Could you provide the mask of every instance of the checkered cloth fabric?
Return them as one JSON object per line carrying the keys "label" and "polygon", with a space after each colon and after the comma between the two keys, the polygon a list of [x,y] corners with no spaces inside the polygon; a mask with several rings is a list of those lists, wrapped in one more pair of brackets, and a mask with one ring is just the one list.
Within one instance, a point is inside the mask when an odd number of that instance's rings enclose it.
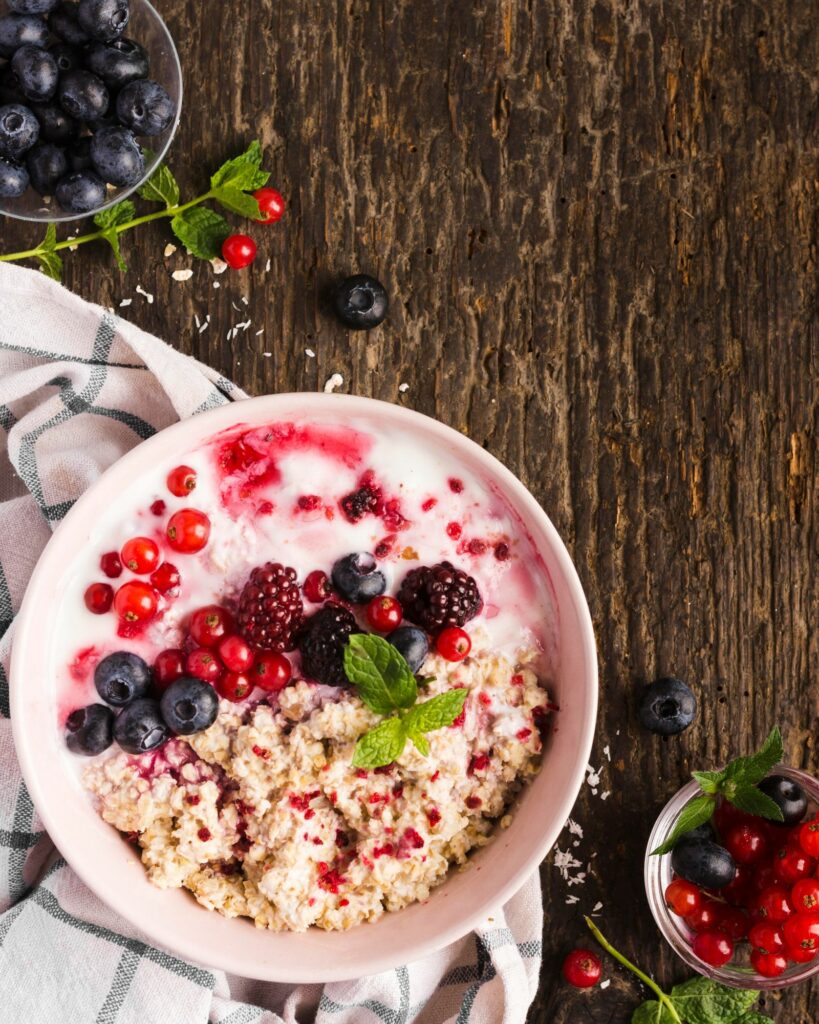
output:
{"label": "checkered cloth fabric", "polygon": [[263,984],[195,966],[150,945],[135,929],[100,902],[71,871],[44,831],[20,775],[12,740],[7,673],[15,619],[30,573],[48,537],[82,491],[125,451],[177,419],[247,396],[220,375],[106,311],[86,303],[38,273],[0,263],[0,426],[5,432],[5,455],[0,462],[0,1019],[28,1024],[211,1024],[411,1024],[522,1024],[538,984],[542,919],[539,883],[535,876],[507,906],[498,909],[478,931],[437,954],[404,967],[354,981],[313,986]]}

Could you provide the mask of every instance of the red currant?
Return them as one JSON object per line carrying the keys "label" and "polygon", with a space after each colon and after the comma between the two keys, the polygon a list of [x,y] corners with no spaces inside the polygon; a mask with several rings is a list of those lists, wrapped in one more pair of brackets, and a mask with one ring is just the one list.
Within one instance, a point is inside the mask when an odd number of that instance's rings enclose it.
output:
{"label": "red currant", "polygon": [[207,514],[195,509],[183,509],[173,514],[167,524],[166,533],[169,544],[175,550],[182,553],[194,553],[203,549],[208,542],[211,529],[211,524]]}
{"label": "red currant", "polygon": [[259,205],[261,217],[257,219],[257,223],[271,224],[279,221],[285,212],[285,201],[278,191],[270,187],[266,187],[258,190],[253,193]]}
{"label": "red currant", "polygon": [[190,675],[212,684],[217,682],[224,672],[224,666],[210,649],[201,648],[195,648],[186,656],[185,665],[186,673]]}
{"label": "red currant", "polygon": [[749,921],[747,914],[739,908],[726,905],[719,906],[717,929],[725,934],[734,941],[741,941],[748,936]]}
{"label": "red currant", "polygon": [[749,933],[750,944],[759,951],[765,953],[782,953],[786,947],[781,927],[765,921],[760,921],[753,925]]}
{"label": "red currant", "polygon": [[585,949],[575,949],[567,955],[562,966],[562,972],[566,981],[573,986],[579,988],[589,988],[595,986],[600,979],[602,968],[600,960],[592,951]]}
{"label": "red currant", "polygon": [[303,585],[303,591],[308,600],[314,603],[321,603],[329,597],[332,592],[332,588],[327,574],[321,570],[314,570],[309,573],[305,579]]}
{"label": "red currant", "polygon": [[155,680],[159,688],[163,690],[178,678],[185,674],[185,653],[179,649],[168,649],[158,653],[153,666]]}
{"label": "red currant", "polygon": [[194,469],[185,465],[180,465],[169,472],[166,481],[167,489],[174,495],[178,497],[186,497],[195,489],[197,481],[197,475]]}
{"label": "red currant", "polygon": [[243,673],[251,668],[255,660],[255,655],[254,651],[244,638],[236,635],[229,635],[219,641],[217,648],[220,658],[227,669],[234,673]]}
{"label": "red currant", "polygon": [[805,823],[800,827],[799,839],[802,850],[811,857],[819,858],[819,820],[815,819]]}
{"label": "red currant", "polygon": [[714,813],[713,820],[715,826],[720,835],[725,835],[729,829],[738,824],[753,822],[757,820],[735,807],[727,801],[723,799],[717,807]]}
{"label": "red currant", "polygon": [[400,603],[393,597],[382,595],[371,600],[366,609],[366,617],[369,624],[373,629],[382,632],[389,632],[398,627],[402,621],[403,615]]}
{"label": "red currant", "polygon": [[100,559],[100,566],[101,570],[105,576],[112,579],[117,578],[123,573],[122,565],[119,553],[115,551],[111,551],[102,555]]}
{"label": "red currant", "polygon": [[786,947],[785,956],[792,961],[796,963],[809,963],[816,959],[819,954],[816,949],[806,949],[790,947]]}
{"label": "red currant", "polygon": [[253,684],[268,692],[276,692],[284,688],[290,680],[292,675],[292,667],[286,656],[280,652],[268,651],[262,651],[257,654],[256,660],[249,674]]}
{"label": "red currant", "polygon": [[179,572],[173,564],[164,561],[150,576],[150,580],[155,589],[165,595],[170,595],[174,596],[178,594],[181,581],[181,577]]}
{"label": "red currant", "polygon": [[191,636],[196,643],[203,647],[214,647],[232,632],[234,623],[231,614],[225,609],[217,605],[208,605],[193,612],[188,627]]}
{"label": "red currant", "polygon": [[783,927],[783,935],[789,956],[791,950],[811,950],[814,954],[819,953],[819,916],[812,914],[801,912],[795,914],[785,921]]}
{"label": "red currant", "polygon": [[471,640],[467,632],[457,627],[452,626],[444,629],[438,636],[436,640],[436,650],[445,660],[456,662],[463,660],[469,653],[471,649]]}
{"label": "red currant", "polygon": [[705,932],[715,930],[718,924],[719,916],[720,904],[710,899],[703,899],[699,907],[691,914],[685,918],[687,925],[695,932]]}
{"label": "red currant", "polygon": [[724,838],[724,845],[738,864],[752,864],[761,860],[767,852],[768,842],[764,828],[760,824],[746,823],[739,823],[728,828]]}
{"label": "red currant", "polygon": [[768,953],[754,948],[750,955],[750,962],[752,967],[756,973],[763,977],[772,978],[780,976],[787,968],[788,962],[784,955],[777,953]]}
{"label": "red currant", "polygon": [[148,621],[157,613],[158,595],[152,586],[142,581],[134,580],[125,583],[118,589],[114,598],[114,607],[117,614],[123,622],[131,623]]}
{"label": "red currant", "polygon": [[227,237],[222,246],[222,259],[233,269],[243,269],[253,262],[257,252],[256,244],[249,236],[242,234],[235,234]]}
{"label": "red currant", "polygon": [[149,574],[157,567],[159,560],[159,548],[152,539],[145,537],[136,537],[125,542],[121,551],[121,560],[125,567],[137,574]]}
{"label": "red currant", "polygon": [[790,903],[788,890],[783,887],[775,885],[762,891],[752,905],[753,912],[761,919],[774,922],[783,922],[793,914],[793,908]]}
{"label": "red currant", "polygon": [[[748,899],[748,892],[752,882],[753,874],[751,867],[747,865],[738,865],[734,877],[730,883],[719,890],[715,890],[712,894],[717,894],[729,904],[736,906],[745,906]],[[765,884],[773,884],[773,878]]]}
{"label": "red currant", "polygon": [[225,673],[215,682],[215,687],[220,696],[232,702],[238,702],[243,700],[249,695],[253,688],[253,684],[245,674],[230,671]]}
{"label": "red currant", "polygon": [[759,893],[775,884],[776,880],[773,863],[766,863],[757,867],[750,884],[750,890],[755,893]]}
{"label": "red currant", "polygon": [[695,955],[705,963],[715,967],[720,967],[727,963],[733,955],[734,949],[734,943],[721,931],[706,931],[696,934],[692,943],[692,949]]}
{"label": "red currant", "polygon": [[84,596],[84,601],[88,610],[94,614],[103,614],[109,611],[112,605],[114,596],[114,591],[111,585],[106,583],[92,583],[86,590]]}
{"label": "red currant", "polygon": [[773,862],[774,873],[777,880],[784,883],[792,884],[813,874],[816,867],[816,860],[805,853],[799,848],[791,846],[785,846],[776,853]]}
{"label": "red currant", "polygon": [[702,894],[696,886],[680,878],[676,878],[668,886],[665,891],[665,902],[675,915],[687,917],[699,909],[702,902]]}
{"label": "red currant", "polygon": [[805,878],[796,882],[791,892],[791,902],[797,912],[803,912],[815,914],[819,914],[819,879],[813,878]]}
{"label": "red currant", "polygon": [[167,506],[165,501],[161,499],[156,499],[149,507],[152,514],[158,517],[164,515]]}

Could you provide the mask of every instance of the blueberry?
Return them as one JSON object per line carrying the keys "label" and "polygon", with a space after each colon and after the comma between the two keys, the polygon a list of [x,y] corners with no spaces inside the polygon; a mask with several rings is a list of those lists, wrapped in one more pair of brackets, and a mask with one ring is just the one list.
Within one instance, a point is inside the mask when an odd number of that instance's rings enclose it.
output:
{"label": "blueberry", "polygon": [[420,670],[429,652],[429,643],[426,635],[422,630],[409,626],[400,626],[387,636],[387,640],[398,650],[408,663],[414,673]]}
{"label": "blueberry", "polygon": [[48,23],[51,32],[66,43],[75,46],[82,46],[88,43],[91,37],[80,25],[78,19],[78,2],[62,2],[49,14]]}
{"label": "blueberry", "polygon": [[639,712],[640,721],[649,731],[662,735],[672,735],[680,733],[690,726],[695,716],[697,704],[695,696],[689,687],[678,678],[660,678],[645,688],[640,701]]}
{"label": "blueberry", "polygon": [[100,78],[88,71],[79,69],[67,72],[60,77],[57,93],[60,104],[69,115],[80,121],[91,121],[106,114],[109,104],[109,92]]}
{"label": "blueberry", "polygon": [[334,291],[333,302],[336,313],[341,322],[351,329],[358,330],[368,330],[377,326],[385,319],[388,309],[388,296],[382,284],[374,278],[367,275],[358,274],[347,278],[338,284]]}
{"label": "blueberry", "polygon": [[802,821],[807,811],[807,798],[803,789],[795,782],[781,775],[770,775],[759,783],[759,789],[771,798],[781,809],[784,820],[781,824],[792,826]]}
{"label": "blueberry", "polygon": [[163,132],[173,120],[175,112],[175,106],[166,90],[156,82],[144,79],[132,82],[124,87],[118,95],[116,105],[117,114],[121,122],[132,129],[138,135],[154,136]]}
{"label": "blueberry", "polygon": [[8,7],[14,12],[23,14],[40,15],[50,12],[57,4],[60,0],[7,0]]}
{"label": "blueberry", "polygon": [[106,199],[106,190],[105,183],[91,170],[81,170],[68,173],[58,182],[55,191],[55,196],[61,208],[67,212],[76,213],[88,213],[96,210],[104,204]]}
{"label": "blueberry", "polygon": [[711,840],[694,838],[683,836],[673,849],[671,856],[672,869],[678,875],[691,883],[707,889],[720,889],[727,885],[734,879],[736,872],[736,864],[728,851]]}
{"label": "blueberry", "polygon": [[49,52],[38,47],[26,44],[16,51],[11,62],[12,69],[17,78],[20,88],[26,98],[34,102],[43,102],[48,100],[55,94],[59,73],[56,62]]}
{"label": "blueberry", "polygon": [[13,160],[17,160],[25,154],[37,142],[40,132],[40,126],[33,112],[27,107],[17,104],[12,104],[0,107],[0,156]]}
{"label": "blueberry", "polygon": [[29,176],[27,171],[24,167],[7,160],[0,158],[0,198],[16,198],[25,192],[29,184]]}
{"label": "blueberry", "polygon": [[106,127],[97,131],[92,138],[90,152],[93,167],[104,181],[117,186],[131,185],[138,181],[144,172],[144,160],[143,155],[131,132],[121,127]]}
{"label": "blueberry", "polygon": [[90,136],[83,136],[76,139],[68,145],[66,154],[71,171],[81,171],[91,168],[90,148],[91,140]]}
{"label": "blueberry", "polygon": [[218,698],[212,686],[198,679],[184,676],[175,681],[166,689],[161,698],[160,705],[164,721],[173,732],[180,735],[187,735],[205,730],[215,721],[218,711]]}
{"label": "blueberry", "polygon": [[113,40],[121,36],[128,24],[130,16],[129,0],[79,0],[78,13],[79,24],[93,39],[105,42]]}
{"label": "blueberry", "polygon": [[67,172],[68,164],[64,150],[52,143],[46,142],[38,142],[28,153],[26,157],[26,165],[32,187],[43,196],[52,196],[57,183]]}
{"label": "blueberry", "polygon": [[36,16],[21,14],[8,14],[0,18],[0,56],[10,57],[21,46],[30,44],[35,46],[42,47],[46,45],[48,37],[48,28],[42,19]]}
{"label": "blueberry", "polygon": [[66,721],[66,744],[73,753],[92,756],[100,753],[109,747],[113,741],[113,732],[114,714],[111,709],[101,704],[91,704],[86,707],[77,709],[70,714]]}
{"label": "blueberry", "polygon": [[88,49],[86,59],[86,67],[101,78],[110,89],[117,90],[131,82],[146,77],[149,69],[149,61],[146,51],[132,39],[122,38],[109,43],[94,43]]}
{"label": "blueberry", "polygon": [[338,593],[345,599],[354,603],[363,603],[383,593],[386,588],[386,581],[382,572],[377,570],[375,558],[369,553],[352,553],[336,561],[332,569],[332,581]]}
{"label": "blueberry", "polygon": [[22,105],[26,105],[26,100],[20,89],[19,82],[9,63],[0,72],[0,105],[17,104]]}
{"label": "blueberry", "polygon": [[65,145],[75,139],[79,131],[79,126],[77,122],[63,111],[61,107],[54,104],[44,104],[42,105],[34,105],[32,109],[40,123],[40,138],[46,141],[58,144]]}
{"label": "blueberry", "polygon": [[83,59],[81,51],[77,47],[61,42],[57,42],[48,47],[48,51],[54,59],[60,73],[82,68],[83,64]]}
{"label": "blueberry", "polygon": [[685,839],[699,839],[712,841],[716,841],[717,837],[715,830],[710,822],[707,822],[685,833]]}
{"label": "blueberry", "polygon": [[114,707],[122,707],[138,698],[144,697],[151,683],[151,670],[143,659],[131,652],[116,652],[102,659],[95,668],[94,679],[96,689],[103,701]]}
{"label": "blueberry", "polygon": [[162,717],[158,701],[146,698],[140,698],[131,703],[116,717],[114,725],[114,737],[122,749],[131,754],[145,753],[161,745],[169,736],[168,729]]}

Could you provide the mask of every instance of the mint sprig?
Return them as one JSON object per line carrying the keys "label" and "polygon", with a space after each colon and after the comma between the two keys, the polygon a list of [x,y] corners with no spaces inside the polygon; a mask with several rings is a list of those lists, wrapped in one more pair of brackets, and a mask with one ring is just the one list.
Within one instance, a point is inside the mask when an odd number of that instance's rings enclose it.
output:
{"label": "mint sprig", "polygon": [[729,988],[705,977],[699,976],[674,987],[668,994],[651,978],[620,953],[603,935],[591,919],[586,917],[585,922],[601,947],[642,981],[657,997],[644,1002],[632,1013],[631,1024],[772,1024],[771,1018],[750,1009],[760,995],[760,991]]}
{"label": "mint sprig", "polygon": [[784,751],[780,729],[775,726],[758,752],[753,755],[736,758],[721,770],[692,772],[692,776],[698,784],[702,792],[691,800],[682,810],[665,842],[652,851],[652,855],[662,855],[671,851],[682,836],[710,820],[720,799],[724,799],[742,811],[778,822],[784,821],[781,809],[773,800],[759,789],[758,785],[782,759]]}
{"label": "mint sprig", "polygon": [[418,704],[418,684],[407,661],[394,646],[382,637],[369,634],[352,634],[344,650],[344,670],[365,705],[376,714],[388,717],[359,738],[356,744],[352,763],[355,767],[370,769],[390,764],[400,756],[409,739],[423,756],[429,755],[429,744],[424,734],[451,725],[462,710],[468,691],[464,688],[449,690]]}
{"label": "mint sprig", "polygon": [[100,212],[94,217],[95,231],[76,237],[57,241],[55,224],[49,224],[44,239],[34,248],[19,252],[0,255],[0,262],[14,262],[27,259],[37,259],[44,274],[56,280],[62,279],[63,262],[58,251],[75,248],[93,241],[106,241],[120,270],[125,271],[126,265],[121,252],[120,236],[131,229],[158,219],[167,218],[174,234],[190,254],[201,259],[210,260],[220,255],[222,243],[230,233],[228,221],[219,213],[204,203],[212,201],[231,212],[253,220],[261,219],[258,202],[251,193],[267,183],[270,174],[261,168],[262,154],[258,141],[253,141],[245,152],[227,161],[212,175],[209,191],[185,203],[180,202],[180,187],[170,169],[162,163],[136,193],[147,202],[162,204],[163,209],[139,216],[132,201],[126,200]]}

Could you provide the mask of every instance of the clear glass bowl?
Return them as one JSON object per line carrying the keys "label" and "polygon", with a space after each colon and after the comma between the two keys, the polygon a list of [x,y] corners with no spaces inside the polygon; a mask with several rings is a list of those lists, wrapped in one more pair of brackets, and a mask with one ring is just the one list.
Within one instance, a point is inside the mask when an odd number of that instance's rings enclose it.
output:
{"label": "clear glass bowl", "polygon": [[91,213],[75,214],[62,211],[53,197],[47,201],[31,187],[19,198],[0,198],[0,213],[16,219],[38,222],[64,222],[86,218],[123,200],[137,190],[150,176],[165,156],[171,144],[179,122],[183,93],[182,72],[176,47],[164,21],[149,0],[130,0],[131,18],[125,34],[139,43],[147,51],[150,62],[149,76],[166,89],[175,105],[175,116],[167,129],[159,135],[138,140],[152,152],[146,155],[144,176],[133,185],[121,188],[108,187],[107,202]]}
{"label": "clear glass bowl", "polygon": [[[766,978],[753,971],[743,953],[749,947],[737,944],[740,962],[732,962],[718,968],[705,963],[696,956],[691,947],[693,933],[683,919],[672,913],[665,903],[664,892],[673,877],[670,854],[652,857],[649,853],[666,839],[684,806],[700,792],[697,782],[691,781],[676,793],[663,809],[657,819],[647,845],[644,866],[644,879],[647,898],[654,918],[663,936],[680,958],[699,973],[730,987],[769,990],[785,988],[819,975],[819,957],[807,964],[791,964],[782,975],[775,978]],[[796,782],[804,789],[809,801],[809,815],[819,804],[819,780],[799,770],[778,765],[772,774],[782,775]]]}

